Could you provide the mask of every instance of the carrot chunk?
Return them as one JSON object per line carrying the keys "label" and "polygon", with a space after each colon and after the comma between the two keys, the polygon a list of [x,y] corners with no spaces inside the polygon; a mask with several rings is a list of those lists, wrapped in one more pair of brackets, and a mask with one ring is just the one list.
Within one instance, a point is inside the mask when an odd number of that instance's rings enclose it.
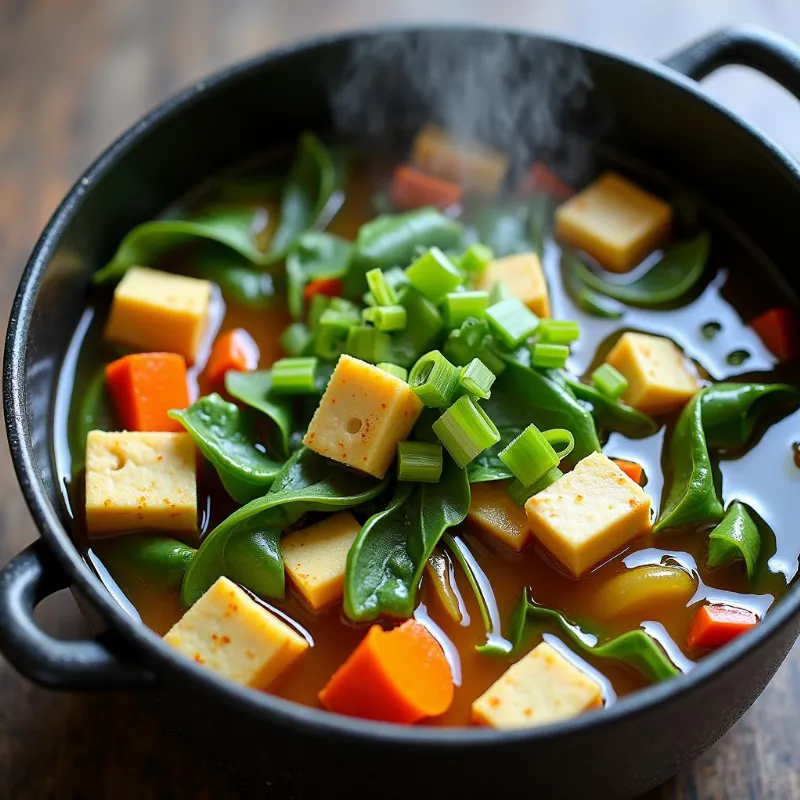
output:
{"label": "carrot chunk", "polygon": [[796,318],[792,309],[786,308],[774,308],[753,319],[750,324],[770,351],[783,362],[789,361],[794,358],[797,348],[797,331]]}
{"label": "carrot chunk", "polygon": [[759,621],[757,615],[750,610],[725,604],[709,604],[703,606],[698,612],[692,624],[687,637],[688,646],[694,648],[717,648],[729,642],[737,636],[754,627]]}
{"label": "carrot chunk", "polygon": [[205,375],[210,385],[219,385],[224,379],[226,372],[231,371],[245,372],[254,370],[257,366],[260,356],[259,348],[250,334],[245,329],[237,328],[228,331],[219,336],[215,342],[207,365]]}
{"label": "carrot chunk", "polygon": [[442,209],[458,204],[462,197],[462,190],[457,184],[425,173],[408,166],[400,165],[395,170],[390,190],[390,202],[395,206],[405,210],[432,205]]}
{"label": "carrot chunk", "polygon": [[632,480],[639,485],[642,486],[643,469],[640,464],[622,459],[612,459],[617,466]]}
{"label": "carrot chunk", "polygon": [[317,278],[310,281],[305,287],[303,293],[304,300],[307,302],[314,296],[318,294],[324,295],[330,297],[337,297],[342,295],[343,291],[343,284],[341,280],[337,278]]}
{"label": "carrot chunk", "polygon": [[345,715],[394,723],[409,724],[444,713],[452,702],[454,690],[450,669],[441,647],[425,627],[413,620],[409,620],[399,627],[387,632],[377,625],[372,626],[362,641],[319,694],[319,699],[328,709]]}
{"label": "carrot chunk", "polygon": [[574,190],[559,177],[554,171],[541,161],[535,161],[519,186],[519,193],[523,195],[546,194],[559,201],[565,200],[574,194]]}
{"label": "carrot chunk", "polygon": [[170,409],[185,409],[189,404],[186,363],[183,356],[173,353],[138,353],[125,356],[107,365],[105,369],[107,387],[122,427],[129,431],[167,432],[182,431],[182,425],[166,416]]}

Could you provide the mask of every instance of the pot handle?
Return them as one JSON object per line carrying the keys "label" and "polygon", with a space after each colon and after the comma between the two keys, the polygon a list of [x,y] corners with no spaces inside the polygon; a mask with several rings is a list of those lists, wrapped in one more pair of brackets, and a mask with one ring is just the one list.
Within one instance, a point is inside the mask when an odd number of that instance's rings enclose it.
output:
{"label": "pot handle", "polygon": [[13,666],[28,679],[49,688],[67,690],[109,690],[153,687],[157,684],[153,673],[123,650],[117,638],[109,631],[91,639],[76,641],[60,640],[43,631],[34,619],[34,609],[46,597],[70,586],[70,580],[42,540],[37,540],[16,556],[0,571],[0,651]]}
{"label": "pot handle", "polygon": [[729,65],[739,65],[754,69],[772,79],[800,99],[800,46],[786,38],[756,26],[736,26],[718,31],[691,44],[664,60],[665,65],[697,81],[720,68]]}

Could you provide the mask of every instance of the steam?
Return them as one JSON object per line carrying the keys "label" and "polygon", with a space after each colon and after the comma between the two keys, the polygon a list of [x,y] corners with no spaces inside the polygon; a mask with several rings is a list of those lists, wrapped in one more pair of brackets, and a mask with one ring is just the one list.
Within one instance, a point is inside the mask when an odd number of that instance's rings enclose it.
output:
{"label": "steam", "polygon": [[581,176],[591,155],[585,143],[566,133],[570,122],[584,109],[591,86],[590,72],[578,52],[553,43],[497,31],[431,29],[413,32],[389,32],[354,42],[341,72],[331,83],[330,98],[335,126],[344,135],[365,141],[404,141],[427,121],[436,122],[460,138],[493,145],[511,158],[512,168],[521,169],[540,157],[556,167],[567,180]]}

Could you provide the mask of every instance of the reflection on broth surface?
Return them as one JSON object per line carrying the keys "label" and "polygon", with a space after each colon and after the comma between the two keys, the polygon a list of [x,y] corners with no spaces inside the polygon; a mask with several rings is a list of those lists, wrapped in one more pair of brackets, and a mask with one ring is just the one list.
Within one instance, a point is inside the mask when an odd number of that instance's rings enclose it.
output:
{"label": "reflection on broth surface", "polygon": [[[454,613],[425,573],[413,615],[441,645],[455,684],[454,700],[447,711],[429,722],[450,725],[470,724],[472,703],[538,642],[546,641],[599,685],[605,705],[651,682],[630,663],[575,650],[558,624],[534,624],[521,651],[485,653],[475,648],[487,642],[487,615],[491,644],[511,649],[510,621],[525,586],[536,604],[561,612],[591,647],[640,628],[658,642],[680,672],[688,671],[709,649],[686,644],[696,612],[705,603],[734,605],[764,616],[797,573],[800,539],[788,505],[799,484],[793,448],[800,424],[796,403],[758,401],[764,408],[748,446],[711,449],[713,470],[724,508],[737,499],[752,510],[761,543],[758,570],[751,581],[740,559],[718,567],[707,566],[709,519],[635,537],[578,580],[537,541],[516,553],[467,520],[449,530],[463,551],[486,606],[482,609],[462,567],[447,550]],[[701,207],[702,228],[710,231],[712,244],[707,269],[688,297],[660,309],[617,305],[620,316],[590,314],[565,283],[563,248],[548,231],[543,240],[542,259],[553,319],[578,321],[581,338],[572,345],[565,369],[588,382],[624,331],[644,332],[673,339],[693,362],[703,381],[798,383],[795,363],[780,363],[749,323],[756,314],[787,302],[754,251],[718,212]],[[91,564],[122,605],[136,610],[144,623],[163,635],[183,616],[179,579],[167,584],[127,565],[117,552],[117,537],[88,535],[84,523],[83,470],[85,439],[88,430],[117,428],[113,410],[102,390],[102,368],[126,351],[103,340],[112,290],[103,285],[94,288],[64,364],[55,411],[55,458],[75,536]],[[351,622],[340,602],[315,613],[290,584],[285,598],[264,597],[263,602],[306,634],[314,646],[269,685],[271,693],[318,707],[318,694],[364,638],[369,622]],[[247,330],[258,344],[262,371],[284,355],[280,336],[293,320],[284,300],[287,289],[285,273],[280,269],[251,288],[252,303],[230,290],[214,302],[220,316],[189,372],[191,400],[222,388],[209,382],[203,371],[216,334],[239,328]],[[345,185],[328,198],[321,213],[328,232],[352,241],[374,214],[375,197],[383,204],[396,159],[391,154],[361,155],[352,162]],[[655,519],[680,468],[669,455],[678,409],[658,417],[658,429],[641,437],[600,423],[604,454],[643,466]],[[266,252],[282,218],[272,187],[284,164],[250,164],[243,178],[221,178],[192,198],[192,208],[202,208],[207,199],[237,198],[236,202],[261,208],[252,234]],[[239,506],[224,489],[214,469],[202,460],[198,472],[199,535],[179,537],[194,548]],[[635,570],[652,578],[659,566],[667,577],[677,571],[683,587],[648,600],[653,583],[629,581],[630,601],[602,588]],[[198,246],[191,243],[156,257],[148,266],[183,275],[196,275]],[[504,203],[467,198],[447,213],[467,223],[487,208],[504,208]],[[263,417],[255,424],[260,450],[277,457],[274,432]],[[352,510],[359,522],[386,506],[391,491]],[[649,171],[646,187],[669,200],[678,194],[668,182],[658,183]],[[286,526],[301,527],[324,518],[317,507],[298,519],[287,517]],[[644,266],[619,279],[633,282],[648,269]],[[675,239],[692,235],[696,230],[677,227]],[[377,623],[391,630],[397,623],[381,615]],[[94,408],[85,403],[93,390],[100,400]],[[626,164],[625,173],[634,180],[640,177]],[[609,596],[622,610],[611,610]],[[229,267],[243,266],[238,256]]]}

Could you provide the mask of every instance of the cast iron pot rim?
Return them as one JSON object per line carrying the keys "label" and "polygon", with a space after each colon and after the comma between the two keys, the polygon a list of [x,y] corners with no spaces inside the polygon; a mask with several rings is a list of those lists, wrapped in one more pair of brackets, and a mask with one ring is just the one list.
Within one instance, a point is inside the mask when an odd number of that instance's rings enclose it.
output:
{"label": "cast iron pot rim", "polygon": [[81,555],[47,499],[47,493],[37,471],[26,408],[25,370],[28,333],[39,285],[65,227],[74,216],[87,189],[141,139],[187,108],[203,93],[222,91],[250,72],[275,61],[341,42],[393,32],[408,34],[433,30],[458,32],[483,31],[550,41],[661,79],[680,90],[688,92],[739,127],[755,145],[766,149],[791,180],[800,181],[800,169],[788,153],[752,126],[702,92],[696,82],[655,61],[633,59],[602,48],[580,44],[563,37],[540,34],[534,31],[475,23],[429,23],[378,25],[313,37],[276,48],[213,73],[166,99],[124,132],[82,174],[51,217],[35,247],[22,274],[9,319],[3,369],[4,412],[11,456],[23,494],[39,531],[69,575],[126,641],[146,649],[145,660],[219,694],[236,706],[274,717],[275,721],[323,736],[332,734],[372,744],[416,744],[428,747],[493,746],[507,743],[569,736],[577,731],[605,725],[640,714],[673,697],[691,691],[726,670],[789,623],[800,609],[800,589],[795,585],[755,629],[702,660],[689,674],[659,683],[625,697],[600,713],[589,714],[540,728],[507,731],[462,727],[407,727],[349,718],[242,687],[184,658],[142,623],[135,620],[115,601]]}

